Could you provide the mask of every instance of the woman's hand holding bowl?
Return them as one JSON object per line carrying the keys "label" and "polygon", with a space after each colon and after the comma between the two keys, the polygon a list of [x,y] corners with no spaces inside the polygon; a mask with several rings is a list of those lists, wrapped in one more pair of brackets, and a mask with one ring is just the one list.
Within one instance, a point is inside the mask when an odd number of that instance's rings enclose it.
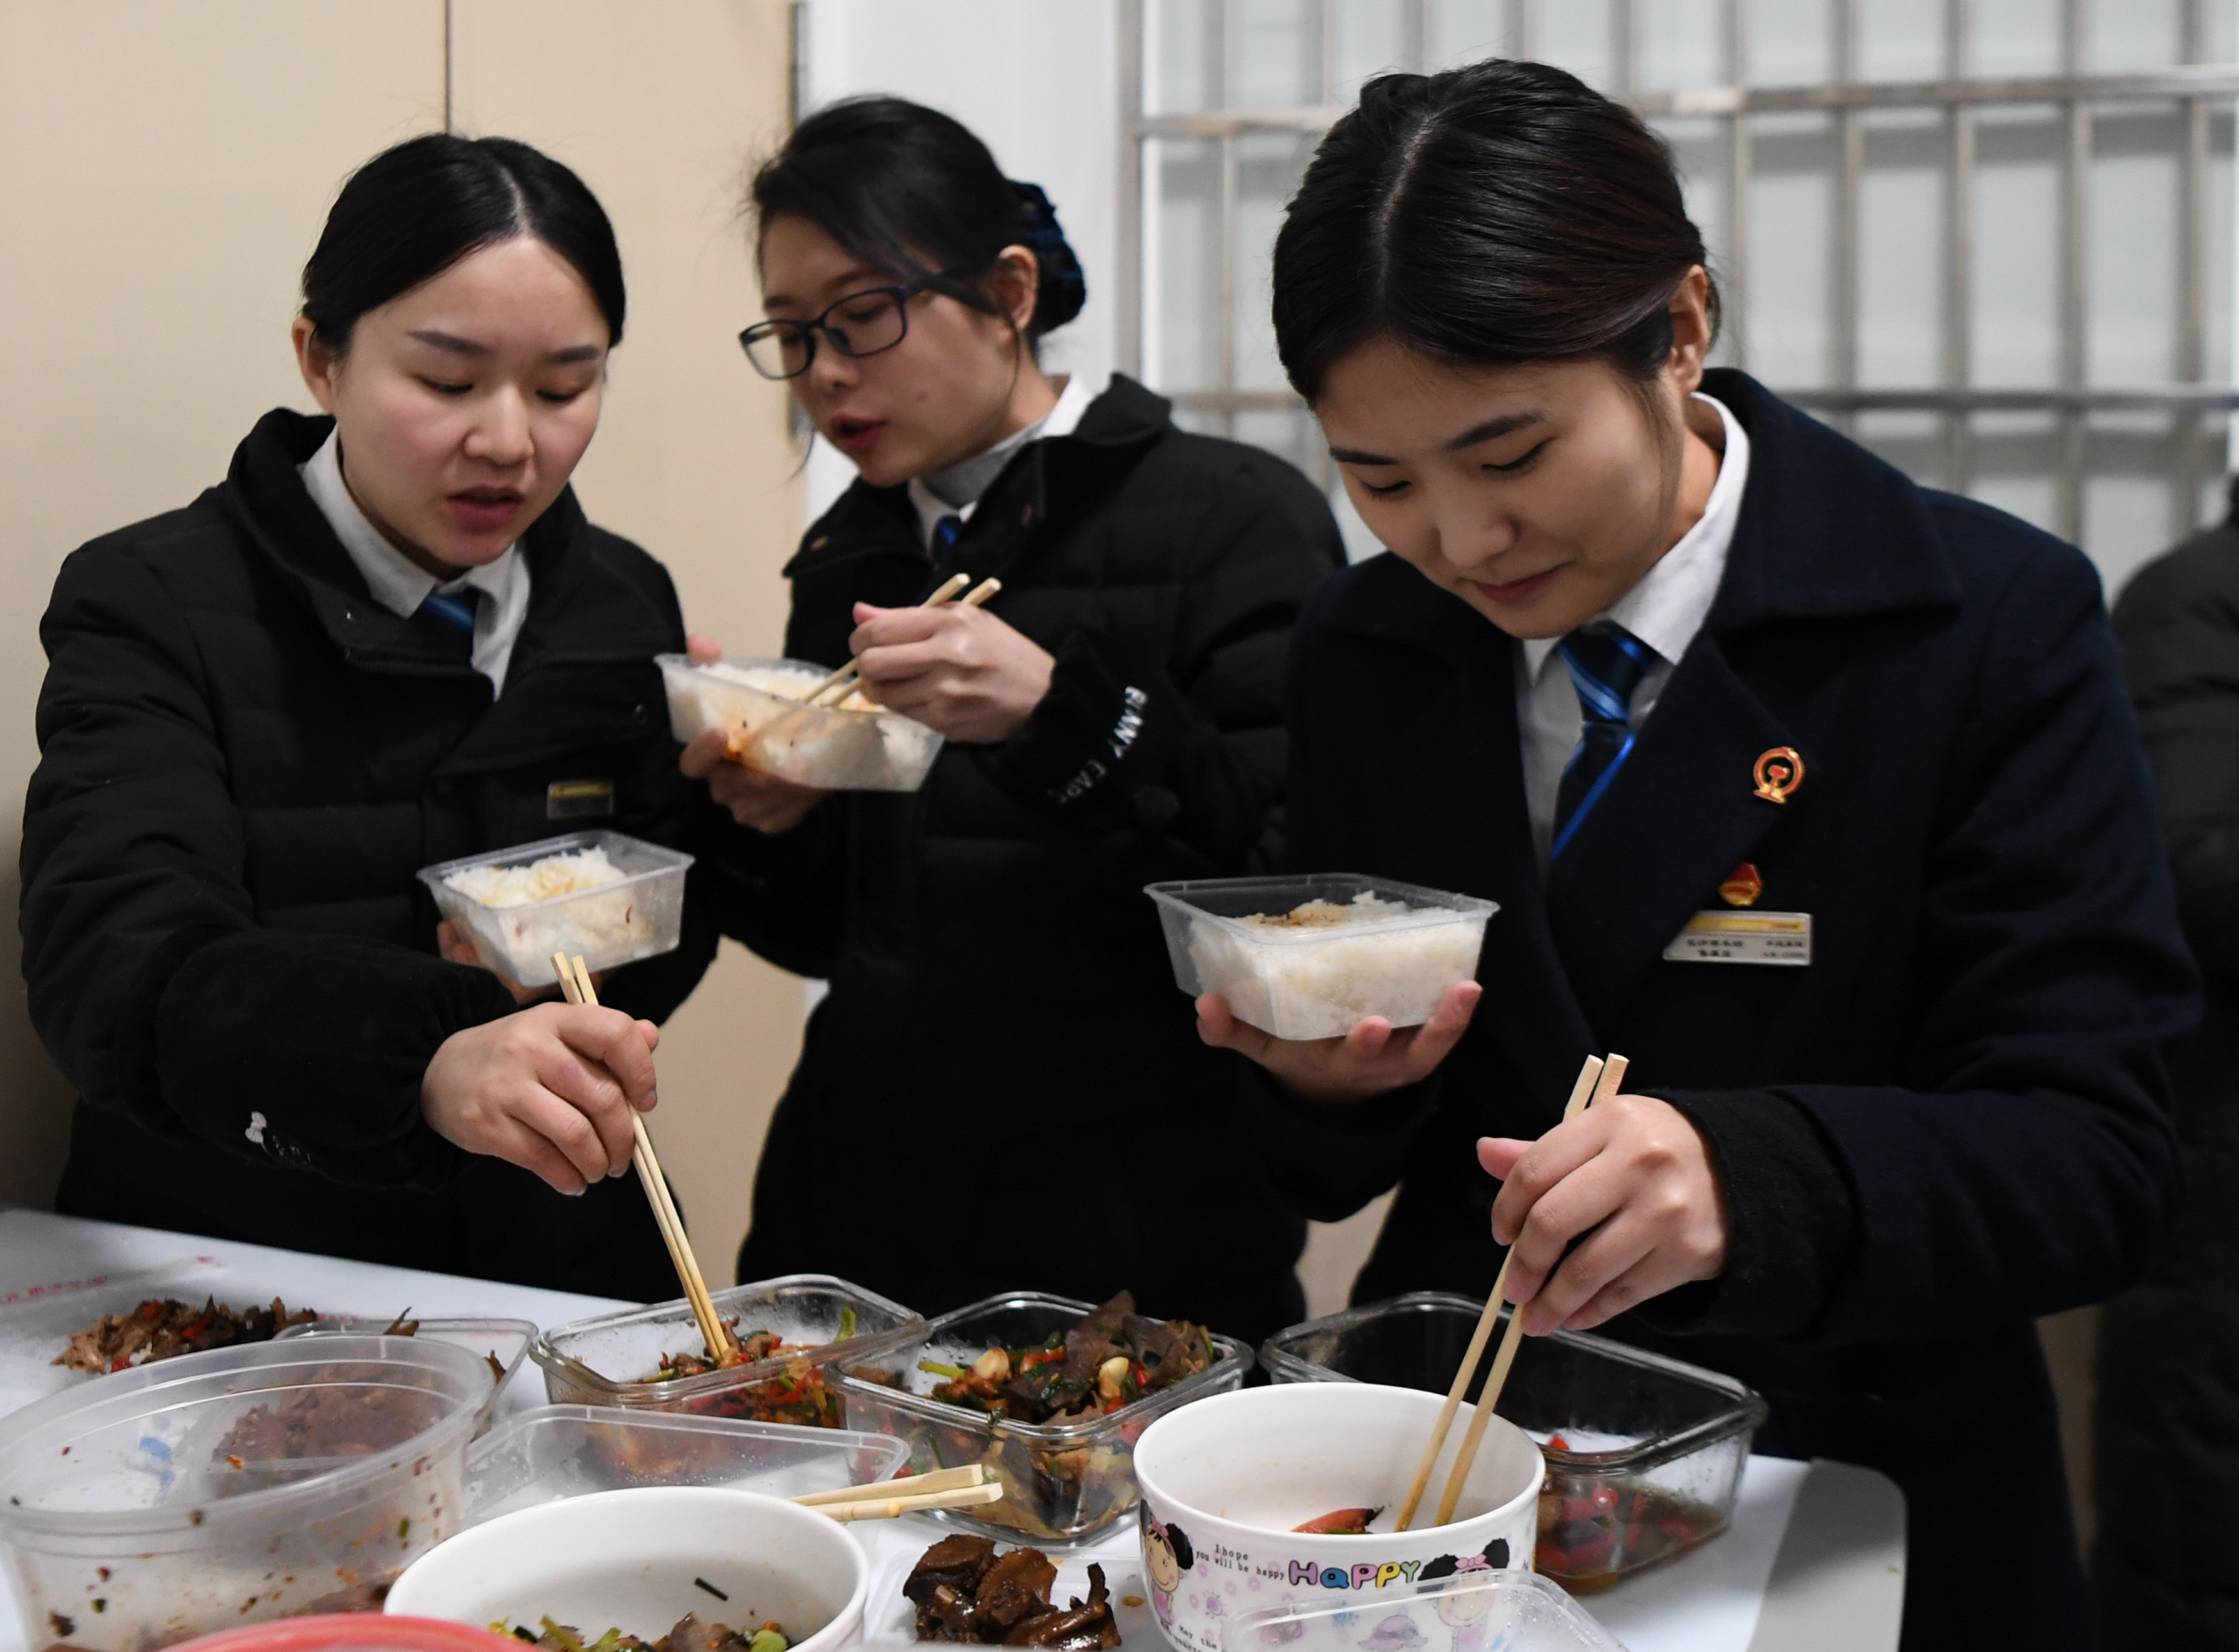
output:
{"label": "woman's hand holding bowl", "polygon": [[1382,1017],[1365,1018],[1344,1038],[1298,1041],[1281,1039],[1236,1018],[1222,994],[1207,993],[1196,999],[1200,1040],[1212,1046],[1238,1051],[1269,1071],[1285,1087],[1308,1098],[1337,1102],[1363,1100],[1422,1080],[1440,1065],[1465,1033],[1483,992],[1479,983],[1467,979],[1449,989],[1427,1023],[1397,1031]]}
{"label": "woman's hand holding bowl", "polygon": [[1724,1270],[1732,1225],[1725,1191],[1704,1138],[1683,1112],[1654,1096],[1620,1094],[1558,1125],[1535,1142],[1486,1138],[1477,1144],[1480,1166],[1504,1184],[1492,1211],[1493,1237],[1513,1247],[1505,1296],[1520,1305],[1525,1333],[1542,1336],[1558,1328],[1587,1330],[1625,1310],[1686,1283],[1715,1277]]}
{"label": "woman's hand holding bowl", "polygon": [[454,1034],[440,1046],[422,1078],[422,1115],[436,1132],[470,1153],[500,1158],[529,1171],[564,1194],[581,1194],[591,1182],[629,1170],[635,1141],[630,1111],[649,1111],[657,1102],[654,1055],[661,1033],[656,1026],[616,1010],[586,1005],[543,1004]]}
{"label": "woman's hand holding bowl", "polygon": [[887,609],[858,602],[853,611],[858,626],[848,644],[859,662],[864,695],[962,744],[993,744],[1007,739],[1022,728],[1050,688],[1055,660],[1047,651],[982,607],[953,604],[938,608],[913,607]]}
{"label": "woman's hand holding bowl", "polygon": [[[799,786],[728,760],[728,732],[719,728],[707,730],[685,748],[680,758],[680,770],[689,778],[706,780],[714,800],[730,813],[735,822],[767,835],[778,836],[794,828],[828,793],[825,789]],[[693,634],[688,637],[688,656],[696,664],[712,664],[722,659],[721,647],[702,634]]]}

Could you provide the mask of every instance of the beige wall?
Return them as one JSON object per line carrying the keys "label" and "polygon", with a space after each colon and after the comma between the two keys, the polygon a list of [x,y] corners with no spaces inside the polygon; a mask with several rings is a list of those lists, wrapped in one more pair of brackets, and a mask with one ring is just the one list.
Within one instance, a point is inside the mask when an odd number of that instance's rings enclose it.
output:
{"label": "beige wall", "polygon": [[[285,342],[299,271],[341,178],[379,147],[444,121],[446,7],[442,0],[0,0],[0,794],[17,799],[36,758],[31,712],[43,667],[35,629],[61,557],[91,534],[183,503],[223,475],[232,448],[260,412],[278,402],[309,408]],[[601,434],[578,477],[588,511],[662,557],[675,574],[690,623],[740,648],[776,642],[785,594],[776,573],[799,527],[782,397],[750,375],[731,337],[752,312],[752,273],[734,216],[742,163],[783,129],[789,65],[783,0],[450,0],[453,124],[538,143],[581,172],[616,221],[632,304]],[[798,1046],[798,984],[728,946],[665,1041],[659,1132],[711,1277],[728,1277],[762,1123]],[[0,955],[0,1199],[45,1204],[61,1161],[69,1095],[29,1031],[11,926]],[[6,861],[11,908],[18,816],[9,818]]]}

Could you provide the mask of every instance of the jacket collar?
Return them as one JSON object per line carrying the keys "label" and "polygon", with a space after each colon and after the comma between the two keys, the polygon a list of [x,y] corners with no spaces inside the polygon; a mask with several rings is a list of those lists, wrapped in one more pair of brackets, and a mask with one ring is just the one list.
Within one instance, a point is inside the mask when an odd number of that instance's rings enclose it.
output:
{"label": "jacket collar", "polygon": [[[1049,530],[1098,501],[1133,468],[1143,450],[1172,429],[1169,402],[1124,375],[1115,374],[1071,434],[1027,443],[990,485],[958,542],[951,568],[977,579],[1007,574],[1020,563]],[[876,488],[858,478],[809,532],[801,550],[781,571],[789,579],[862,555],[906,554],[927,561],[929,585],[933,581],[906,484]]]}
{"label": "jacket collar", "polygon": [[[225,490],[227,507],[241,531],[315,617],[325,634],[353,665],[377,673],[419,676],[475,677],[471,667],[459,664],[435,633],[381,606],[302,481],[297,469],[325,442],[335,421],[281,408],[267,413],[236,450]],[[565,489],[522,539],[531,580],[531,602],[508,674],[508,685],[538,664],[648,659],[669,642],[667,623],[632,586],[600,568],[588,547],[588,522],[571,488]]]}

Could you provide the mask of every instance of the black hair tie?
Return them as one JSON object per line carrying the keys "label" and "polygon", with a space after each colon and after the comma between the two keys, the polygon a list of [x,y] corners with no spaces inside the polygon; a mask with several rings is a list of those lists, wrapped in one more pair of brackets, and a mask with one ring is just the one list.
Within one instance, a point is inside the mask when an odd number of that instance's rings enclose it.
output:
{"label": "black hair tie", "polygon": [[1033,330],[1038,336],[1075,318],[1084,305],[1086,293],[1085,276],[1077,256],[1059,224],[1055,209],[1040,187],[1029,182],[1010,181],[1020,205],[1022,241],[1036,254],[1040,272]]}

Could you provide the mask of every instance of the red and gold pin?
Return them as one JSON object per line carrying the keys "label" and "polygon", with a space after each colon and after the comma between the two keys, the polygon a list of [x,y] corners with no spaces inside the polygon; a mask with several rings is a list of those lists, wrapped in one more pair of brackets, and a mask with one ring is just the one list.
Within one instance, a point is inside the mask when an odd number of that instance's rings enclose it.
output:
{"label": "red and gold pin", "polygon": [[1757,759],[1752,772],[1755,796],[1776,804],[1784,804],[1799,788],[1806,771],[1801,755],[1792,747],[1784,746],[1768,749]]}
{"label": "red and gold pin", "polygon": [[1730,906],[1744,909],[1753,905],[1763,892],[1764,884],[1761,874],[1752,863],[1744,862],[1737,866],[1718,886],[1718,893]]}

